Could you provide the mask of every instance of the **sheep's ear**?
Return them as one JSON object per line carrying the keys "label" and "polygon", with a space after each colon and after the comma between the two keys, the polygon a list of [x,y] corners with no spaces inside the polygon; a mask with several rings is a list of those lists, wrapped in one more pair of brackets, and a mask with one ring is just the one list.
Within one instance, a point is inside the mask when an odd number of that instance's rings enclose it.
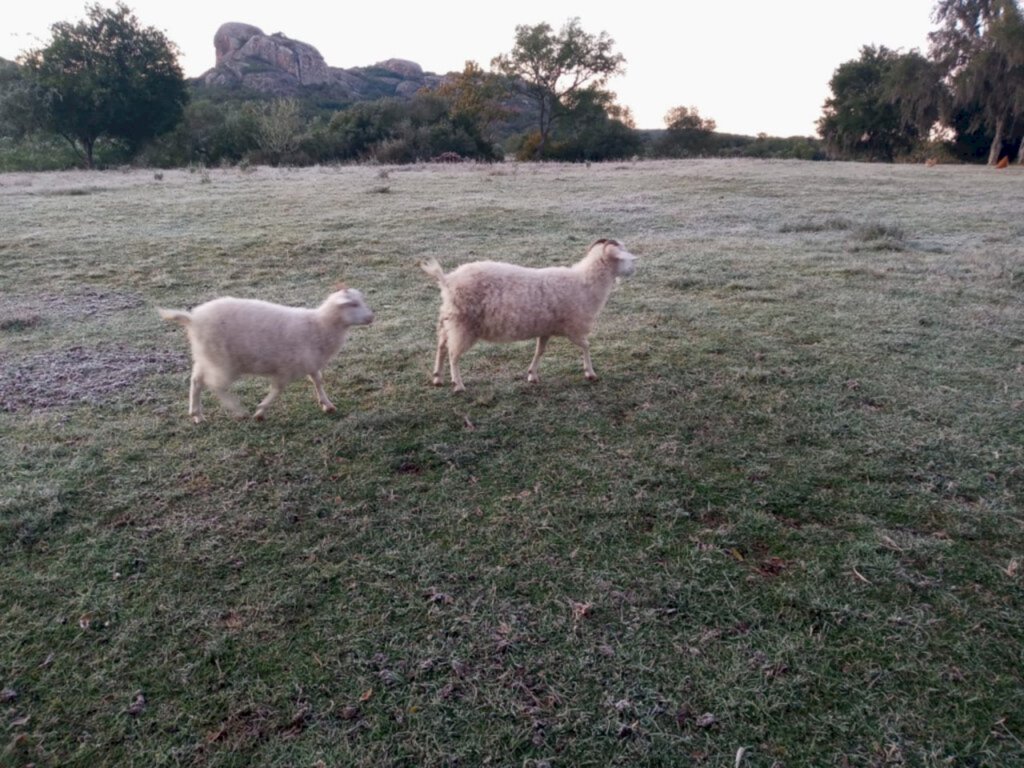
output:
{"label": "sheep's ear", "polygon": [[337,298],[337,302],[339,306],[349,306],[358,305],[362,297],[358,290],[347,288],[336,294]]}

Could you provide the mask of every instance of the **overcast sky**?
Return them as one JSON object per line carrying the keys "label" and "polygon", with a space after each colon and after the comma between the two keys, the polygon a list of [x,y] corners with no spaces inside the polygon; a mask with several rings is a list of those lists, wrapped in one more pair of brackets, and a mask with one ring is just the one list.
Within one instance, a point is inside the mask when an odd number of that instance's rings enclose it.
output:
{"label": "overcast sky", "polygon": [[[926,51],[934,0],[699,0],[620,0],[616,2],[565,2],[561,0],[513,0],[509,2],[366,0],[333,3],[265,0],[127,0],[142,24],[162,30],[181,50],[185,76],[197,76],[214,65],[213,35],[221,24],[230,21],[253,24],[268,34],[279,32],[318,48],[329,66],[345,68],[370,65],[389,58],[408,59],[437,74],[461,70],[468,59],[488,68],[492,58],[513,48],[516,25],[547,22],[557,31],[571,17],[578,17],[586,33],[608,32],[626,61],[626,74],[609,83],[620,104],[630,109],[639,128],[663,128],[666,112],[674,106],[695,106],[703,117],[715,119],[719,131],[752,135],[762,132],[775,136],[814,135],[833,71],[843,62],[857,58],[862,45],[882,45],[894,49]],[[77,21],[85,17],[84,0],[21,0],[6,3],[0,17],[0,57],[9,59],[48,42],[50,25],[59,21]],[[114,0],[99,0],[102,6],[114,6]]]}

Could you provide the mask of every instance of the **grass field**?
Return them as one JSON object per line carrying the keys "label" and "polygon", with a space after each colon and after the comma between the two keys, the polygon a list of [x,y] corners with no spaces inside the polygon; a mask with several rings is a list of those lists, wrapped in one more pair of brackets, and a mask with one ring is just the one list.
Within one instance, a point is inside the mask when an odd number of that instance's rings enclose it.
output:
{"label": "grass field", "polygon": [[[3,766],[765,766],[1010,766],[1024,763],[1024,174],[973,167],[696,161],[600,165],[418,166],[0,175],[0,758]],[[574,262],[598,236],[621,238],[641,259],[636,276],[615,289],[590,341],[599,383],[585,382],[576,348],[553,340],[534,387],[524,381],[532,345],[479,345],[463,358],[464,394],[430,386],[438,289],[415,265],[429,255],[449,266],[487,256],[529,265]],[[156,305],[183,308],[225,293],[313,307],[341,280],[364,291],[378,319],[356,330],[325,376],[338,414],[321,414],[305,381],[290,388],[261,423],[233,420],[207,395],[208,422],[195,427],[187,418],[188,345],[180,328],[159,322]],[[253,409],[266,385],[250,378],[237,387]]]}

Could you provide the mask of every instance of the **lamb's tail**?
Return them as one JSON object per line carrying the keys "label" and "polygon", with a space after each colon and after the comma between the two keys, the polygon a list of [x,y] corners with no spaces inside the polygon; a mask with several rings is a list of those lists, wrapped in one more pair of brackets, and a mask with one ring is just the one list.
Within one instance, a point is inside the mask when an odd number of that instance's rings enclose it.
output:
{"label": "lamb's tail", "polygon": [[439,263],[435,258],[432,257],[420,262],[420,266],[424,271],[438,282],[441,287],[444,287],[446,283],[444,271]]}
{"label": "lamb's tail", "polygon": [[185,327],[189,326],[192,318],[189,312],[174,310],[170,310],[158,307],[157,311],[162,319],[166,321],[175,323]]}

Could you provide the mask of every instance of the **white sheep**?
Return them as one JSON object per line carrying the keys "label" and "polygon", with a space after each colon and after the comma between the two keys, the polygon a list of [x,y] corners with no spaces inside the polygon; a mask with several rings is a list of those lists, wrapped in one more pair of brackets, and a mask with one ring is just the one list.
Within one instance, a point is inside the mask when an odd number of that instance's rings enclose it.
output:
{"label": "white sheep", "polygon": [[209,387],[229,412],[242,418],[247,414],[235,394],[227,388],[246,373],[270,378],[270,391],[254,413],[254,419],[261,420],[267,409],[289,383],[305,375],[311,380],[320,406],[325,413],[336,410],[323,389],[322,369],[343,345],[349,326],[370,324],[375,318],[359,290],[342,289],[332,293],[318,309],[289,307],[258,300],[221,297],[205,303],[188,312],[157,308],[162,319],[184,326],[187,331],[193,359],[188,413],[197,424],[203,420],[201,393],[203,386]]}
{"label": "white sheep", "polygon": [[435,386],[443,385],[442,364],[447,351],[454,392],[464,391],[458,363],[461,356],[477,341],[507,342],[537,338],[536,350],[527,372],[529,383],[539,382],[536,368],[551,336],[563,336],[582,349],[585,377],[590,380],[597,380],[590,358],[588,336],[617,279],[634,274],[636,258],[618,240],[600,239],[592,244],[584,258],[571,267],[528,268],[500,262],[481,261],[464,264],[446,275],[435,258],[421,263],[421,267],[439,283],[442,300],[438,324],[438,341],[432,381]]}

